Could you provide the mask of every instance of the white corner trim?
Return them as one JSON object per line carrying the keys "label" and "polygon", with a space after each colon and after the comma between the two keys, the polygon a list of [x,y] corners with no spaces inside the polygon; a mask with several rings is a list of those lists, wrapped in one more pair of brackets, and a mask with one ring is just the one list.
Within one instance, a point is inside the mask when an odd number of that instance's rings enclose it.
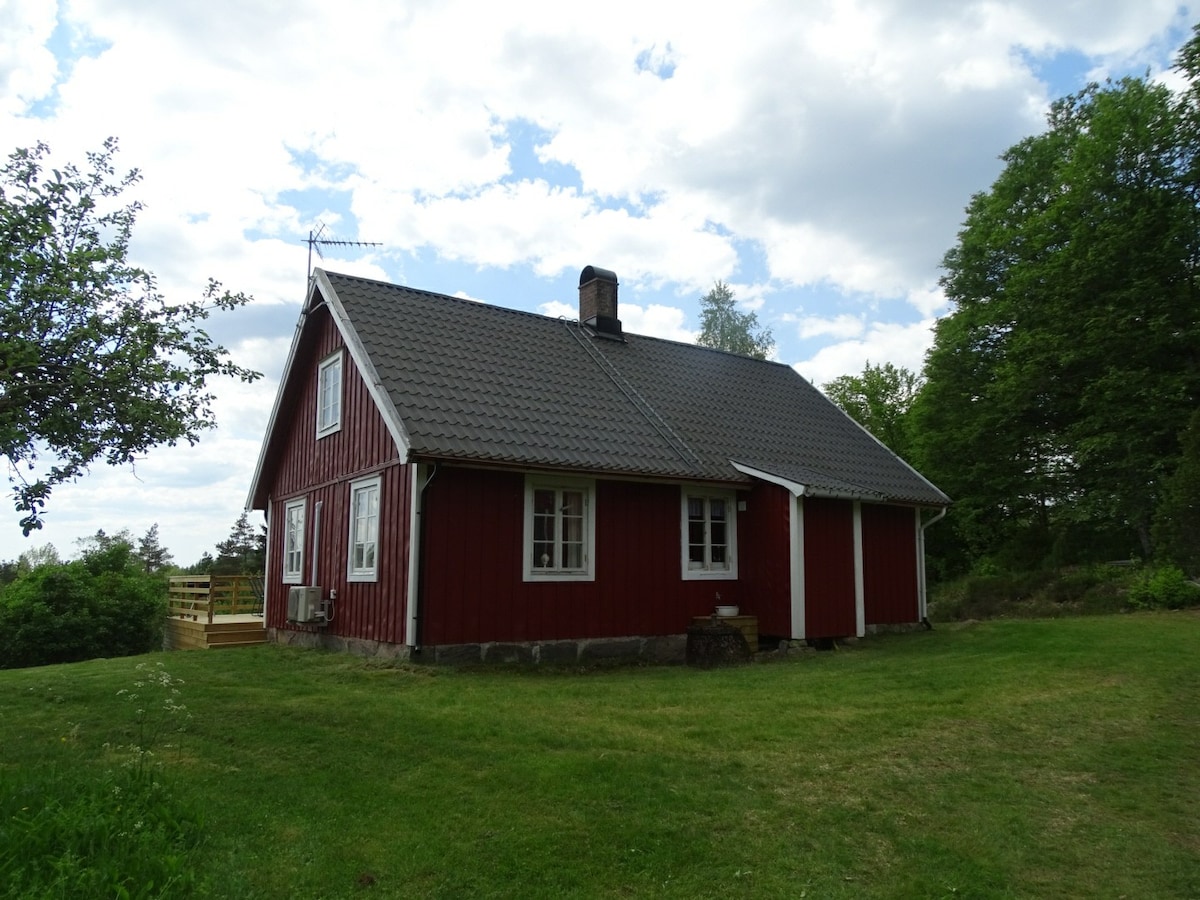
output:
{"label": "white corner trim", "polygon": [[806,639],[805,559],[804,550],[804,526],[803,501],[802,497],[794,496],[790,498],[789,534],[791,553],[790,580],[791,622],[791,639]]}
{"label": "white corner trim", "polygon": [[853,535],[856,632],[857,637],[865,636],[865,585],[863,547],[862,514],[861,501],[853,501]]}

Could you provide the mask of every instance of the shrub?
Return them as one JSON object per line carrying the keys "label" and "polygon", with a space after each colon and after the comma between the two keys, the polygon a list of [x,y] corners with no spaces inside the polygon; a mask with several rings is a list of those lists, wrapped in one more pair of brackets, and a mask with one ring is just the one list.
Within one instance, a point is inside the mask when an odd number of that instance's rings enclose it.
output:
{"label": "shrub", "polygon": [[1136,609],[1153,609],[1157,608],[1180,609],[1200,602],[1200,588],[1188,581],[1182,570],[1174,566],[1166,566],[1155,569],[1148,570],[1130,586],[1128,596],[1129,604]]}
{"label": "shrub", "polygon": [[21,575],[0,591],[0,668],[14,668],[138,654],[160,648],[165,609],[165,581],[142,572],[132,555],[108,548],[68,563],[47,563]]}

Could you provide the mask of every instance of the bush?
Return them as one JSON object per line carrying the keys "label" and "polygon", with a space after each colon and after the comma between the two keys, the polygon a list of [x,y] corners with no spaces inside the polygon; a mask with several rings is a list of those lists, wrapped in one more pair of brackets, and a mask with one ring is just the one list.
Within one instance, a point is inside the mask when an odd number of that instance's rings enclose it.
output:
{"label": "bush", "polygon": [[1159,608],[1180,609],[1200,602],[1200,588],[1188,581],[1182,570],[1174,566],[1166,566],[1147,571],[1131,585],[1128,595],[1129,605],[1136,609],[1155,609]]}
{"label": "bush", "polygon": [[1130,568],[1096,565],[1058,570],[1006,573],[993,564],[977,567],[976,573],[931,588],[929,617],[934,621],[947,621],[1004,617],[1056,617],[1064,615],[1114,613],[1126,608],[1126,590],[1134,574]]}
{"label": "bush", "polygon": [[109,547],[68,563],[45,563],[22,575],[0,591],[0,669],[79,661],[92,658],[135,655],[160,648],[166,608],[166,587],[163,578],[144,574],[129,548]]}

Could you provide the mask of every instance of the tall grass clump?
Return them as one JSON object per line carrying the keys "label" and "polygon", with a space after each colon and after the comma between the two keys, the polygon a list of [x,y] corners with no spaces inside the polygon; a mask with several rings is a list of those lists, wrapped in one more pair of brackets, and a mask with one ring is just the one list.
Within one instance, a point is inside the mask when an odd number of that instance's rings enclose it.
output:
{"label": "tall grass clump", "polygon": [[184,898],[202,891],[203,885],[196,859],[204,841],[203,820],[197,807],[181,795],[165,776],[158,755],[179,751],[179,741],[190,715],[180,700],[180,683],[161,666],[138,665],[132,688],[116,691],[130,717],[119,724],[120,741],[102,743],[100,765],[81,764],[81,728],[76,724],[60,737],[48,766],[35,770],[0,771],[0,897],[27,900],[38,898]]}

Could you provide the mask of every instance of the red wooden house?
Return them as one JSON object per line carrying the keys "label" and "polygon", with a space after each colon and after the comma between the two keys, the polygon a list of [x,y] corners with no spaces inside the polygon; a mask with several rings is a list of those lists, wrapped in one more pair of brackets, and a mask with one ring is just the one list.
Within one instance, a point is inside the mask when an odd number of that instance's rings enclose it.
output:
{"label": "red wooden house", "polygon": [[721,603],[756,617],[760,635],[782,639],[832,638],[920,622],[924,616],[923,532],[950,500],[837,408],[790,367],[672,341],[624,333],[618,318],[616,275],[589,265],[581,274],[579,321],[559,319],[317,270],[296,332],[251,487],[249,507],[265,511],[269,528],[265,622],[273,639],[435,659],[573,659],[614,654],[681,656],[686,627]]}

